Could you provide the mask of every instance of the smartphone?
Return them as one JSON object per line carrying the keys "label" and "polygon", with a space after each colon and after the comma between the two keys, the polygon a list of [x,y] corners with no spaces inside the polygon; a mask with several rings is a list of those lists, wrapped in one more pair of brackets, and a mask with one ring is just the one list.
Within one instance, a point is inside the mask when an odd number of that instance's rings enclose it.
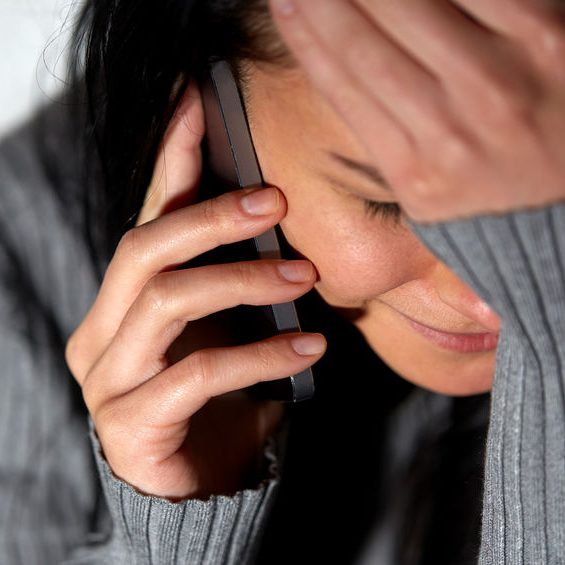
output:
{"label": "smartphone", "polygon": [[[212,198],[227,191],[253,187],[260,187],[264,184],[240,92],[230,66],[225,60],[211,63],[205,82],[201,85],[206,124],[206,133],[203,145],[203,162],[204,168],[200,199]],[[262,306],[241,306],[234,314],[248,343],[278,334],[301,331],[295,302]],[[292,402],[297,402],[312,398],[315,388],[312,370],[309,368],[299,373],[276,381],[262,382],[249,388],[248,392],[258,398]],[[217,260],[228,261],[239,261],[259,259],[282,259],[281,242],[285,239],[278,225],[259,236],[240,243],[223,246]]]}

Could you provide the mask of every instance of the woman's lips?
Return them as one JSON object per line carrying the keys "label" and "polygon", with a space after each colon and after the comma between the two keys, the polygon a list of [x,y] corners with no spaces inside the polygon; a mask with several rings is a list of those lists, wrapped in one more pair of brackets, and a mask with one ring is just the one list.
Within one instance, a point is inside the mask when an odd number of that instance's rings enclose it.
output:
{"label": "woman's lips", "polygon": [[402,316],[406,319],[413,329],[437,345],[445,349],[465,353],[474,353],[495,350],[498,342],[499,334],[491,332],[466,334],[462,333],[454,333],[446,332],[421,324],[401,313]]}

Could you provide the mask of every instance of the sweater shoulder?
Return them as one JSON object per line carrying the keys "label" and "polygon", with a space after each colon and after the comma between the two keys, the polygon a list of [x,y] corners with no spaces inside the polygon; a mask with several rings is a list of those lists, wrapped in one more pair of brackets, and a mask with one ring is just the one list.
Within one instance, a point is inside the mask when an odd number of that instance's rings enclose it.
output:
{"label": "sweater shoulder", "polygon": [[42,309],[29,314],[35,316],[50,312],[65,335],[70,332],[84,314],[94,297],[99,283],[85,233],[82,204],[85,196],[81,183],[81,168],[82,158],[78,145],[74,141],[74,120],[78,118],[71,107],[59,99],[39,111],[0,141],[0,243],[2,250],[0,269],[4,294],[17,303],[29,301]]}

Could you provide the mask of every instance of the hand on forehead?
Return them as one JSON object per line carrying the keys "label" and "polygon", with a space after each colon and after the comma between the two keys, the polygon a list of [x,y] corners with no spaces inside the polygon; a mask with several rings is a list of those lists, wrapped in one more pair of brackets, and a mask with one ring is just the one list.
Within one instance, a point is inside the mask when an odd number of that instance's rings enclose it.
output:
{"label": "hand on forehead", "polygon": [[273,14],[280,33],[314,85],[322,92],[363,144],[396,193],[399,202],[409,216],[419,221],[436,221],[542,205],[564,198],[563,178],[565,163],[560,150],[565,129],[564,73],[560,70],[565,50],[565,32],[562,9],[549,1],[520,0],[439,2],[406,0],[394,2],[378,0],[316,0],[292,3],[272,0]]}

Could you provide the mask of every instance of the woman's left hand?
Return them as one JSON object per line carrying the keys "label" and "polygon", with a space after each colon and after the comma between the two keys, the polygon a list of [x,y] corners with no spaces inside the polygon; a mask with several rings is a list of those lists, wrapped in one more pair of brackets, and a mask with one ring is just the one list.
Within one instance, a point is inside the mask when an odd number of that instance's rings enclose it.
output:
{"label": "woman's left hand", "polygon": [[406,214],[416,221],[429,222],[468,217],[481,213],[505,212],[565,200],[565,9],[552,0],[294,0],[270,0],[279,31],[312,83],[321,91],[366,148],[372,164],[380,170]]}

